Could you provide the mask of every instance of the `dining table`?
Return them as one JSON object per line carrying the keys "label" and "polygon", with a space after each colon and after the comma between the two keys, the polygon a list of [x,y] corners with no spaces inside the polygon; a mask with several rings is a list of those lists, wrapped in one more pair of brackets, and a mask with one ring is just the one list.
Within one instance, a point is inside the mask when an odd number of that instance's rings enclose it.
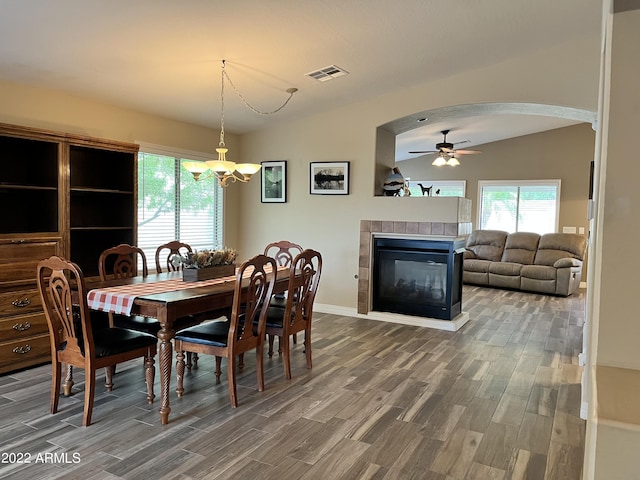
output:
{"label": "dining table", "polygon": [[[184,281],[180,271],[117,279],[101,280],[97,278],[87,279],[87,302],[90,309],[125,315],[139,315],[157,319],[160,325],[160,329],[157,334],[159,340],[158,357],[161,390],[160,397],[160,418],[162,426],[169,422],[171,377],[173,352],[172,341],[175,335],[174,324],[177,319],[192,316],[203,319],[207,318],[206,313],[218,311],[232,306],[236,281],[236,275],[201,281]],[[288,289],[289,267],[277,267],[274,289],[274,293],[282,293]],[[242,294],[248,289],[249,280],[245,277],[242,281]]]}

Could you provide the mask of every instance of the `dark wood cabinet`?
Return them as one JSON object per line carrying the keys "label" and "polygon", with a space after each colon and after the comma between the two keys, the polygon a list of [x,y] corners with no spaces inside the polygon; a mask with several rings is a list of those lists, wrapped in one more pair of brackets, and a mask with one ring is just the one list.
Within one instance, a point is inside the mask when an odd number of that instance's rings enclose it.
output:
{"label": "dark wood cabinet", "polygon": [[136,195],[137,156],[138,146],[133,144],[31,128],[0,124],[0,374],[49,361],[50,355],[48,331],[36,285],[36,267],[39,260],[55,254],[70,259],[79,265],[87,277],[98,275],[98,257],[104,249],[122,243],[135,244],[137,236]]}

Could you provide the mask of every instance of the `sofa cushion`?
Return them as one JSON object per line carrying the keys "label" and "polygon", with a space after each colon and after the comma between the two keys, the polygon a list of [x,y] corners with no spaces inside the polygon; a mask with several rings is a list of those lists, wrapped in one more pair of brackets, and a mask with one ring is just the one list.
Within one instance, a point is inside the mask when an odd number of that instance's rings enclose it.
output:
{"label": "sofa cushion", "polygon": [[551,266],[539,265],[523,265],[520,273],[523,278],[527,278],[539,280],[555,280],[557,275],[557,269]]}
{"label": "sofa cushion", "polygon": [[536,233],[526,232],[516,232],[508,235],[506,241],[504,251],[501,260],[503,262],[512,262],[526,265],[533,264],[540,238],[540,235]]}
{"label": "sofa cushion", "polygon": [[520,276],[523,265],[519,263],[505,262],[492,262],[489,266],[489,273],[494,274],[506,276]]}
{"label": "sofa cushion", "polygon": [[487,260],[472,259],[464,260],[464,270],[470,272],[484,273],[488,273],[491,262]]}
{"label": "sofa cushion", "polygon": [[505,243],[508,233],[503,231],[493,230],[475,230],[468,236],[466,243],[466,249],[472,251],[478,259],[493,261],[500,261],[504,248]]}
{"label": "sofa cushion", "polygon": [[538,250],[535,257],[534,264],[539,265],[553,266],[556,261],[562,258],[573,258],[583,261],[586,248],[586,237],[582,235],[563,233],[543,234],[538,245]]}

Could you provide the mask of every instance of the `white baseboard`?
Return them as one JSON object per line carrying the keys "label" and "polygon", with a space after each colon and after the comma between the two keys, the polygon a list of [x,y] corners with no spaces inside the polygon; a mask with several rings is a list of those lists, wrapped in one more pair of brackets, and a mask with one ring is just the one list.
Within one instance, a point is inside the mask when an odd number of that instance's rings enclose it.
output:
{"label": "white baseboard", "polygon": [[370,312],[366,315],[357,313],[356,309],[325,304],[314,303],[314,310],[319,312],[378,321],[437,329],[449,331],[457,331],[469,321],[469,313],[463,312],[452,320],[443,320],[426,317],[420,317],[384,312]]}

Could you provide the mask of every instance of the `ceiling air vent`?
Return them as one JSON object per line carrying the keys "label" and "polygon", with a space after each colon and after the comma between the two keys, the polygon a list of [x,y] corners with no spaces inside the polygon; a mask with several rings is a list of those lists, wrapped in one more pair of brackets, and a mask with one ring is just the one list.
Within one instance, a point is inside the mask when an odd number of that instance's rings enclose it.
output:
{"label": "ceiling air vent", "polygon": [[322,82],[330,80],[338,77],[343,76],[348,74],[348,72],[334,65],[330,65],[321,69],[307,73],[306,75],[318,81]]}

